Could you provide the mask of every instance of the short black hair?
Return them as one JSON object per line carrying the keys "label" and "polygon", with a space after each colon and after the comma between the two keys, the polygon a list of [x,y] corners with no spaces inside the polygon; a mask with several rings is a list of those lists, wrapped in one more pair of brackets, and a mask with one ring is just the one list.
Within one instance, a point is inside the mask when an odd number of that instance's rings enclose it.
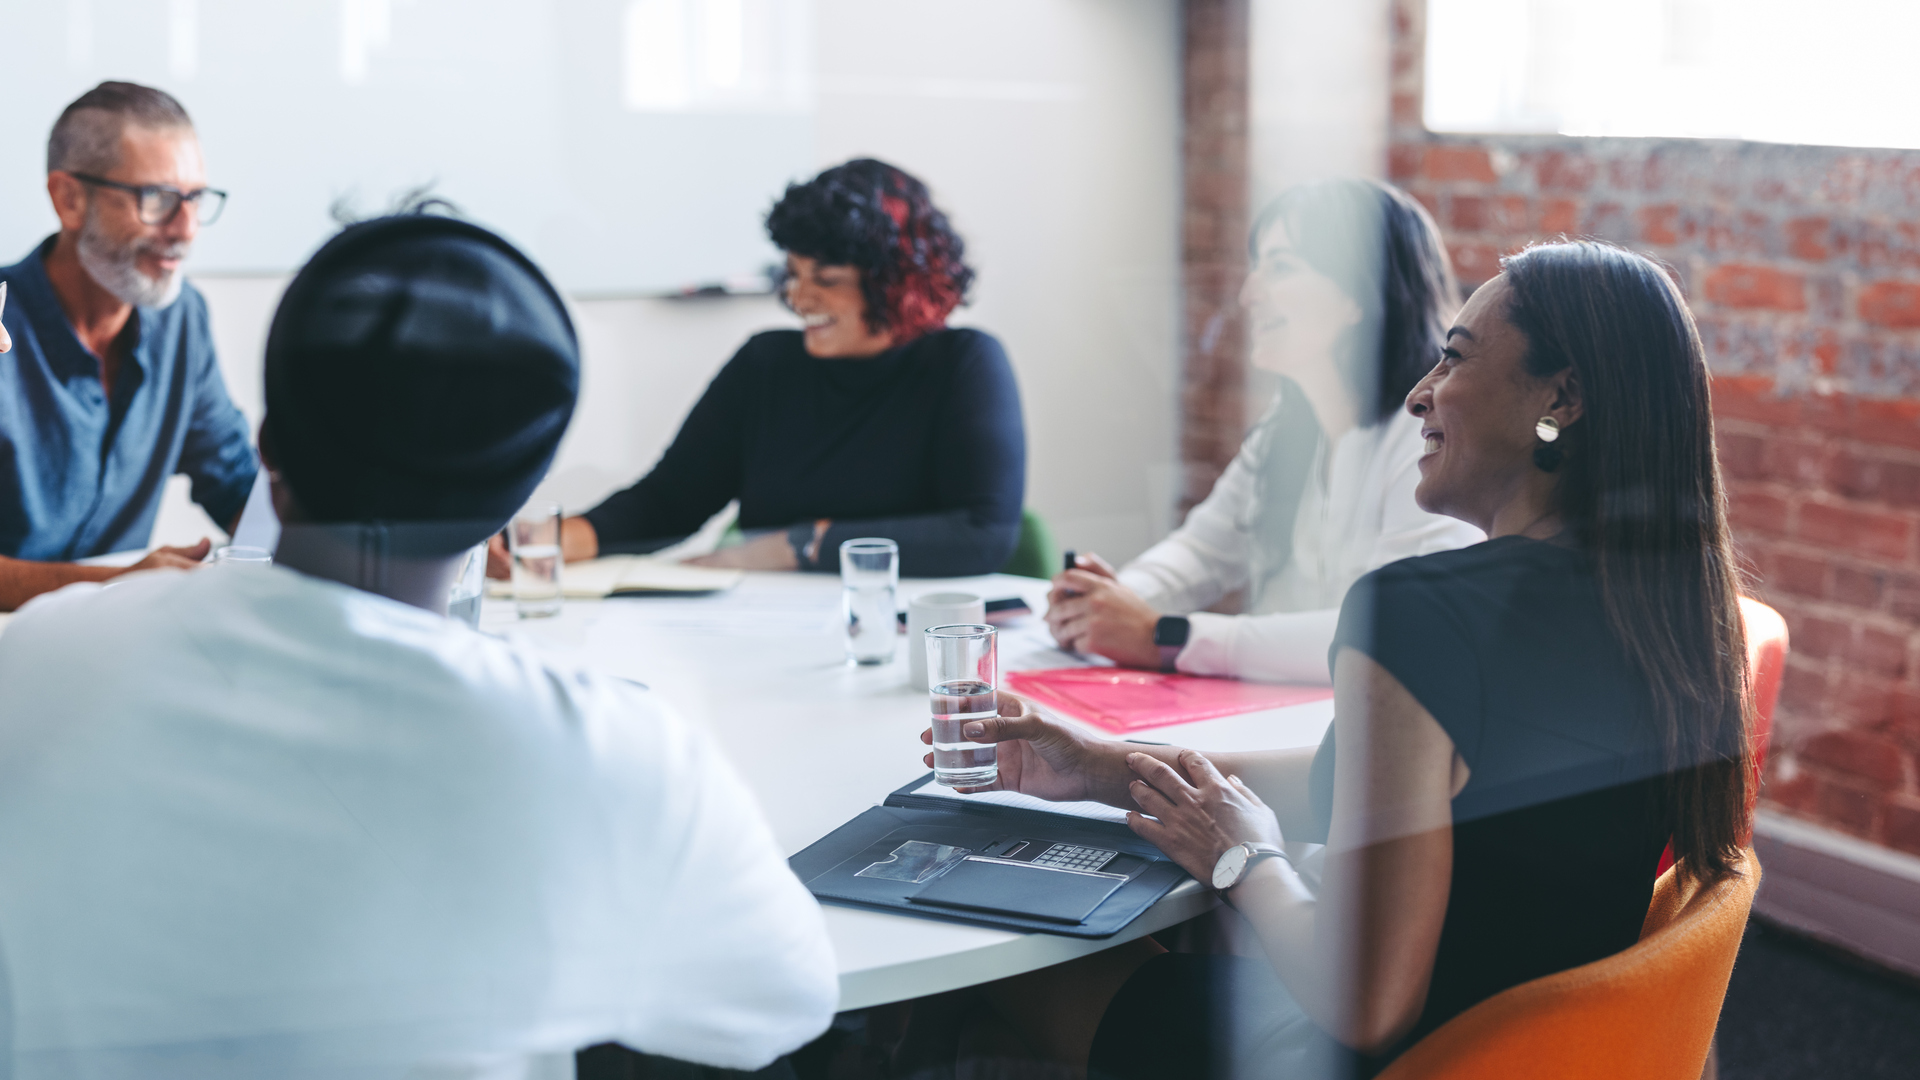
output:
{"label": "short black hair", "polygon": [[192,129],[193,123],[181,103],[165,91],[130,82],[104,81],[66,106],[56,121],[48,140],[47,171],[75,171],[99,173],[109,171],[118,164],[118,144],[122,132],[129,125],[153,129],[179,128]]}
{"label": "short black hair", "polygon": [[1249,233],[1249,252],[1257,262],[1260,238],[1276,222],[1284,223],[1297,255],[1339,285],[1360,307],[1364,315],[1338,362],[1360,396],[1363,422],[1371,426],[1400,410],[1415,384],[1437,363],[1450,319],[1460,304],[1458,287],[1439,230],[1426,210],[1404,191],[1373,180],[1341,179],[1303,185],[1281,194],[1261,212]]}
{"label": "short black hair", "polygon": [[903,341],[941,326],[952,310],[965,302],[975,273],[964,261],[964,243],[932,201],[926,185],[900,168],[864,157],[830,168],[804,184],[791,184],[765,218],[771,240],[784,251],[831,265],[849,265],[860,270],[867,326],[875,334],[890,329]]}

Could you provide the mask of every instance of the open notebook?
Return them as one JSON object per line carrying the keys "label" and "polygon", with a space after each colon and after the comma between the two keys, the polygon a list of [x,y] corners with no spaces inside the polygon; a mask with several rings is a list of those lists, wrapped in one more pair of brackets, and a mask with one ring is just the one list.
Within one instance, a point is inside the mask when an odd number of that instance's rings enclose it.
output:
{"label": "open notebook", "polygon": [[[570,598],[591,599],[622,595],[684,595],[718,592],[733,588],[745,576],[741,570],[690,566],[674,561],[635,555],[615,555],[565,565],[562,571],[563,594]],[[512,596],[511,582],[491,581],[489,594],[499,597]]]}

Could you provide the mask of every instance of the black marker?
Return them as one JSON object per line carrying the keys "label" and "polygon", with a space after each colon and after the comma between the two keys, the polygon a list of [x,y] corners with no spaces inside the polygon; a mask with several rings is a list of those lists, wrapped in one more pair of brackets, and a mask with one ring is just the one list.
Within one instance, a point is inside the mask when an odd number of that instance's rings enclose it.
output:
{"label": "black marker", "polygon": [[[1066,550],[1064,554],[1064,569],[1069,571],[1077,569],[1077,553],[1073,550]],[[1077,591],[1066,588],[1063,584],[1062,591],[1064,596],[1075,596],[1080,595]]]}

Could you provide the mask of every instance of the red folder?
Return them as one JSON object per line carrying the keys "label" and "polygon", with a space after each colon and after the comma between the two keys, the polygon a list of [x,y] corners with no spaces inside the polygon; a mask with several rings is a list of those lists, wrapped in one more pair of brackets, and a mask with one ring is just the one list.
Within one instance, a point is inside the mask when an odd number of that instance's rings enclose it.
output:
{"label": "red folder", "polygon": [[1257,683],[1109,667],[1078,667],[1008,672],[1002,675],[1006,687],[1053,709],[1114,733],[1123,733],[1323,700],[1333,697],[1331,688]]}

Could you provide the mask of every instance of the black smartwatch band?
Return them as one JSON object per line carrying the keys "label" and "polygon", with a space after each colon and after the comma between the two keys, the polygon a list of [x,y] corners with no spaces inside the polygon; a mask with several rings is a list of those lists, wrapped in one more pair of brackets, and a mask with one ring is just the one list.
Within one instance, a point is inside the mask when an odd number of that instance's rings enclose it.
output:
{"label": "black smartwatch band", "polygon": [[1156,621],[1153,636],[1153,643],[1158,648],[1160,660],[1160,670],[1164,672],[1175,672],[1177,658],[1188,642],[1191,628],[1190,620],[1183,616],[1163,616]]}
{"label": "black smartwatch band", "polygon": [[787,531],[787,537],[800,570],[812,570],[817,568],[816,560],[809,555],[809,549],[814,545],[816,526],[814,522],[803,522],[791,526]]}

